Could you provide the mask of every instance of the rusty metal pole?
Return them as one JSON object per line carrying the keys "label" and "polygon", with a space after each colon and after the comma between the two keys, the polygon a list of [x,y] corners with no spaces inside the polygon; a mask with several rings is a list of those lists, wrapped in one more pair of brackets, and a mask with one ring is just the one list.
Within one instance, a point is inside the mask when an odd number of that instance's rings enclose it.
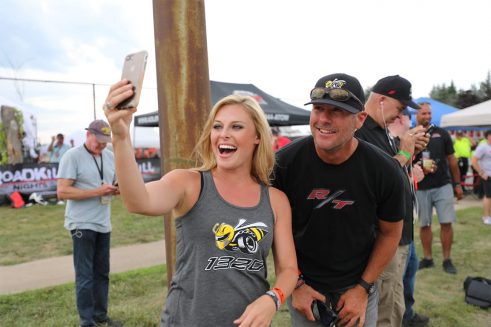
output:
{"label": "rusty metal pole", "polygon": [[[160,139],[161,149],[161,172],[166,173],[175,168],[189,168],[194,164],[191,155],[208,115],[210,104],[210,88],[208,64],[204,0],[153,0],[153,7],[159,112]],[[164,218],[167,273],[167,281],[169,286],[175,270],[175,226],[173,218],[167,214]]]}

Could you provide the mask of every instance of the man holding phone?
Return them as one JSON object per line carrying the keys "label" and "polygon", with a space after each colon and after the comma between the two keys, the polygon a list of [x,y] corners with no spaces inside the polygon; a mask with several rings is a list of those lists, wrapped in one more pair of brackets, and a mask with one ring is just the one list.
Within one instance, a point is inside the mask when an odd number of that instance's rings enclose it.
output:
{"label": "man holding phone", "polygon": [[111,142],[111,130],[108,124],[102,120],[95,120],[88,125],[85,143],[81,146],[69,149],[61,159],[57,177],[57,192],[58,198],[68,200],[65,212],[65,228],[70,231],[73,244],[73,251],[76,285],[76,302],[80,320],[80,325],[84,327],[102,325],[119,327],[124,325],[117,321],[113,321],[108,315],[109,278],[110,264],[109,260],[111,231],[110,208],[112,196],[119,194],[118,188],[112,184],[115,178],[114,154],[106,148],[107,143]]}
{"label": "man holding phone", "polygon": [[[435,167],[428,168],[423,165],[423,170],[425,173],[425,178],[420,182],[418,190],[416,193],[419,205],[420,235],[424,254],[424,258],[419,262],[419,269],[429,268],[434,267],[432,252],[432,231],[431,227],[433,212],[433,207],[435,207],[440,225],[440,236],[442,247],[443,257],[443,261],[442,265],[445,272],[451,274],[456,274],[457,270],[450,258],[453,235],[452,223],[456,221],[456,215],[454,207],[454,195],[460,200],[463,196],[463,191],[461,185],[461,177],[451,138],[447,131],[439,127],[435,127],[429,132],[431,133],[430,140],[424,154],[435,163]],[[416,115],[417,124],[429,129],[432,117],[431,103],[420,103],[421,108]]]}
{"label": "man holding phone", "polygon": [[426,145],[429,139],[425,134],[424,128],[420,126],[407,130],[397,138],[392,138],[387,127],[403,115],[404,110],[409,106],[415,109],[419,109],[418,105],[413,102],[411,92],[411,83],[406,79],[398,75],[392,75],[380,79],[373,87],[365,106],[368,116],[363,126],[354,134],[359,138],[373,144],[398,162],[401,172],[405,176],[400,188],[406,193],[403,202],[405,207],[404,226],[396,253],[379,278],[377,282],[379,293],[378,319],[377,326],[384,327],[401,326],[405,309],[403,277],[410,245],[413,240],[413,203],[414,189],[409,176],[413,156],[416,151],[421,151]]}

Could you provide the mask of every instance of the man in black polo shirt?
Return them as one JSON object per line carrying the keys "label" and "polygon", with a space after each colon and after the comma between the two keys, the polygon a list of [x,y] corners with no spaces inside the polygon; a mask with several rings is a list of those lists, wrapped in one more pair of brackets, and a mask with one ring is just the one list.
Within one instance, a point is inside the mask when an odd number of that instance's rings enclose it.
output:
{"label": "man in black polo shirt", "polygon": [[313,106],[310,118],[311,136],[296,140],[278,151],[273,185],[286,193],[292,206],[292,223],[299,268],[301,272],[297,286],[288,302],[293,327],[326,326],[332,317],[326,305],[339,313],[339,325],[375,327],[377,319],[377,294],[374,283],[394,254],[401,236],[404,207],[404,196],[401,189],[404,177],[398,164],[378,148],[354,137],[354,132],[361,127],[365,118],[363,89],[357,79],[347,74],[331,74],[318,80],[310,95],[310,102]]}
{"label": "man in black polo shirt", "polygon": [[362,128],[355,133],[356,137],[373,144],[398,161],[407,176],[400,186],[404,189],[405,197],[404,203],[405,207],[404,224],[402,234],[396,254],[380,276],[377,284],[380,295],[379,301],[377,326],[401,326],[405,308],[403,278],[410,243],[413,241],[413,198],[414,194],[408,172],[410,168],[415,149],[420,150],[426,147],[429,140],[423,127],[419,126],[409,130],[397,139],[391,137],[387,128],[396,118],[400,118],[404,110],[408,106],[419,110],[419,106],[412,101],[411,92],[411,83],[398,75],[381,78],[374,86],[365,106],[368,116]]}

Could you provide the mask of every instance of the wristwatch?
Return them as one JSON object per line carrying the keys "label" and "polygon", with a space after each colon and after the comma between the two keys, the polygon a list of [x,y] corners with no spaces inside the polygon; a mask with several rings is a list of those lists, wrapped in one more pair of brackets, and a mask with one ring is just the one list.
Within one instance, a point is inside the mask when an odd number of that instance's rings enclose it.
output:
{"label": "wristwatch", "polygon": [[370,295],[374,293],[375,291],[375,284],[373,283],[369,283],[364,280],[362,279],[364,278],[360,278],[359,282],[357,283],[365,289],[368,295]]}

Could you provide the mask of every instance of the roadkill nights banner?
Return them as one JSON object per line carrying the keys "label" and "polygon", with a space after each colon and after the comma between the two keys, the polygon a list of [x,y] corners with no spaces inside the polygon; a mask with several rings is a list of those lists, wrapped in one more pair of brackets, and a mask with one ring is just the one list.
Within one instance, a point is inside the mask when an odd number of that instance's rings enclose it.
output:
{"label": "roadkill nights banner", "polygon": [[[39,164],[26,164],[6,165],[0,166],[0,195],[7,195],[17,191],[24,194],[30,194],[35,192],[44,195],[56,194],[56,179],[58,163],[41,163]],[[138,165],[145,182],[160,179],[160,159],[156,158],[148,159],[144,158],[142,159],[137,159]]]}

